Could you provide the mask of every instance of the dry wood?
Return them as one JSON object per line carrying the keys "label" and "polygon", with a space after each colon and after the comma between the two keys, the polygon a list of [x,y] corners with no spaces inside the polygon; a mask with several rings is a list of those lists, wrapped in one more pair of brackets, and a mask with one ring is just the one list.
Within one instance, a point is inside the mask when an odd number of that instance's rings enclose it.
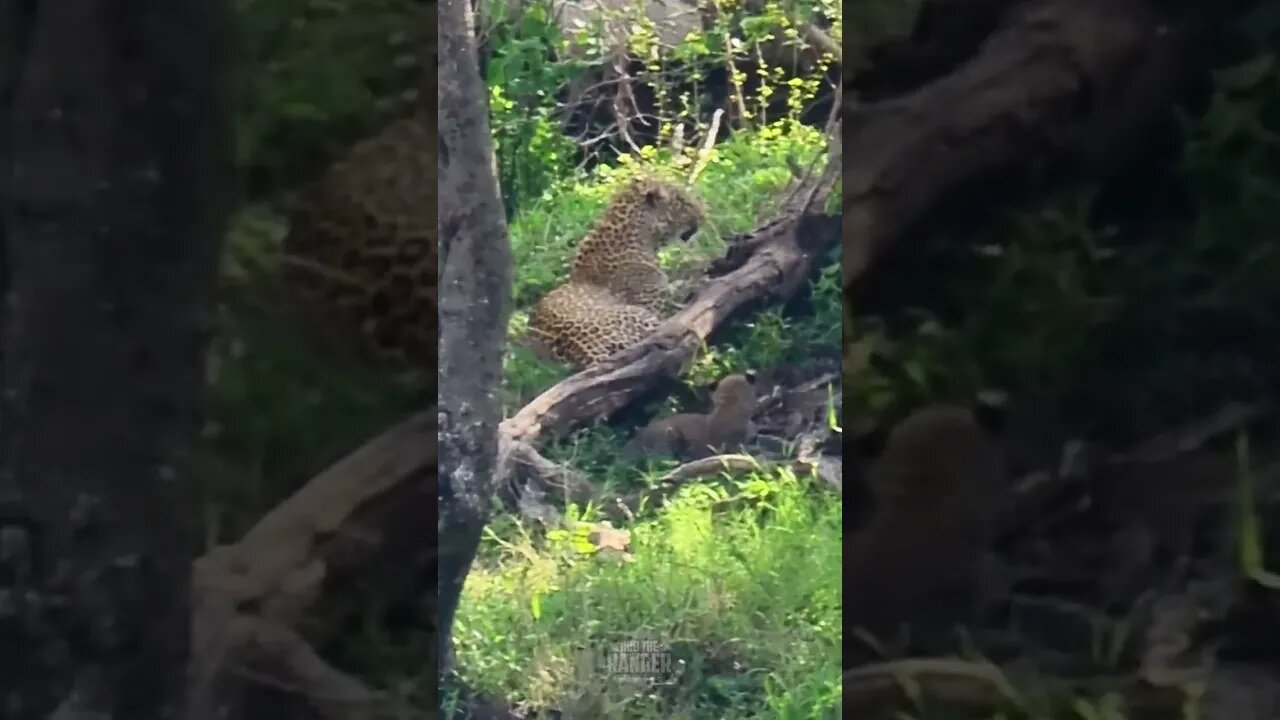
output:
{"label": "dry wood", "polygon": [[770,458],[759,458],[744,454],[723,454],[695,460],[677,467],[662,476],[656,487],[622,496],[607,495],[577,474],[543,457],[526,442],[511,441],[506,445],[524,468],[502,476],[507,479],[503,500],[510,506],[518,507],[525,517],[536,520],[559,519],[558,511],[543,503],[543,498],[553,497],[579,503],[594,502],[606,518],[617,523],[631,520],[643,509],[651,510],[662,504],[678,489],[700,479],[736,473],[767,470],[781,466],[789,467],[798,474],[816,473],[832,489],[841,493],[840,464],[837,458],[817,457],[782,461]]}
{"label": "dry wood", "polygon": [[[291,686],[318,713],[360,712],[382,717],[389,699],[325,664],[310,648],[331,636],[351,613],[376,602],[404,601],[422,586],[412,578],[434,580],[434,549],[422,541],[422,529],[435,501],[436,413],[429,410],[380,435],[318,476],[261,520],[237,543],[213,549],[195,564],[193,635],[195,644],[193,696],[213,709],[233,694],[226,688],[246,666],[273,666],[276,684]],[[797,230],[812,227],[795,217],[766,225],[766,239],[738,270],[712,282],[694,303],[646,342],[551,389],[505,425],[525,428],[518,434],[504,434],[498,474],[505,498],[512,499],[530,482],[581,501],[595,495],[584,479],[540,456],[533,447],[543,428],[563,429],[599,416],[601,406],[615,410],[661,376],[655,369],[679,370],[716,326],[740,307],[783,291],[792,293],[807,275],[815,254],[825,244],[797,236]],[[338,699],[317,694],[318,680],[330,675],[348,689]],[[832,226],[826,233],[827,248],[839,237]]]}
{"label": "dry wood", "polygon": [[[1029,526],[1051,514],[1048,509],[1073,490],[1087,492],[1083,485],[1088,478],[1104,473],[1113,480],[1106,487],[1110,494],[1129,497],[1149,497],[1152,469],[1158,472],[1158,483],[1169,489],[1186,490],[1178,486],[1189,481],[1193,488],[1204,488],[1193,494],[1194,502],[1201,505],[1230,503],[1236,500],[1234,485],[1220,481],[1235,476],[1234,453],[1208,453],[1212,470],[1202,482],[1196,472],[1186,473],[1187,468],[1209,445],[1275,420],[1277,410],[1270,402],[1244,403],[1231,402],[1206,417],[1164,430],[1128,448],[1113,453],[1075,443],[1068,445],[1072,456],[1086,455],[1085,461],[1064,461],[1059,469],[1043,469],[1026,474],[1013,483],[1013,502],[1002,524],[1002,533],[1025,532]],[[1258,472],[1266,488],[1272,487],[1276,465],[1272,462]],[[1181,472],[1158,471],[1161,467],[1181,466]]]}
{"label": "dry wood", "polygon": [[[246,667],[272,667],[276,683],[293,688],[316,711],[342,717],[385,717],[386,697],[360,686],[358,680],[329,667],[310,647],[330,638],[352,614],[369,607],[410,601],[435,586],[434,549],[426,540],[434,513],[437,453],[436,412],[430,411],[415,415],[372,440],[321,473],[260,520],[239,542],[211,549],[193,567],[193,585],[191,718],[212,716],[239,694],[238,683]],[[325,686],[346,688],[339,698],[315,690]],[[354,715],[351,698],[361,699],[359,705],[375,715]],[[263,682],[260,671],[250,684]],[[338,685],[323,680],[342,679]]]}
{"label": "dry wood", "polygon": [[[529,486],[539,495],[554,494],[580,500],[598,495],[583,478],[540,456],[535,446],[548,433],[563,432],[591,421],[605,419],[665,377],[674,377],[688,367],[710,334],[741,308],[773,298],[785,299],[795,292],[809,276],[815,260],[839,239],[835,219],[805,213],[822,204],[834,189],[839,163],[838,154],[820,171],[802,179],[781,205],[778,215],[737,241],[712,270],[728,273],[710,281],[685,308],[669,319],[648,339],[564,380],[545,391],[500,425],[500,469],[498,485],[506,500],[516,502]],[[610,516],[626,515],[638,508],[638,498],[615,498],[602,506]]]}
{"label": "dry wood", "polygon": [[[910,96],[845,109],[844,213],[844,283],[847,288],[890,245],[903,239],[911,226],[959,189],[1007,168],[1098,153],[1099,140],[1115,140],[1109,126],[1140,132],[1147,124],[1141,108],[1169,98],[1171,57],[1187,46],[1186,28],[1138,2],[1062,1],[1029,2],[987,45],[980,58]],[[269,654],[289,668],[279,674],[311,696],[314,707],[334,707],[313,685],[331,671],[306,645],[331,634],[347,609],[368,601],[370,588],[399,586],[393,571],[411,578],[432,566],[434,549],[426,541],[434,500],[436,445],[434,410],[394,428],[320,475],[265,518],[238,543],[212,551],[195,566],[194,662],[211,709],[220,703],[231,656],[242,663],[248,637],[274,637]],[[832,224],[804,216],[794,205],[735,245],[717,270],[727,270],[646,341],[549,389],[501,425],[501,475],[511,479],[527,468],[537,477],[557,476],[562,490],[585,492],[583,480],[540,458],[534,447],[547,435],[611,415],[664,376],[674,376],[687,366],[708,336],[728,318],[751,304],[792,294],[810,274],[814,260],[835,241]],[[838,161],[810,183],[802,206],[811,208],[828,195],[841,166]],[[346,696],[377,704],[386,698],[337,673]]]}
{"label": "dry wood", "polygon": [[[377,692],[355,689],[358,680],[318,667],[323,663],[295,633],[302,624],[312,639],[323,638],[335,630],[336,609],[358,604],[345,583],[332,583],[335,565],[348,569],[387,566],[387,558],[419,557],[426,564],[425,547],[416,551],[393,542],[379,528],[404,526],[403,517],[413,504],[384,502],[417,479],[435,480],[435,412],[420,414],[378,437],[321,474],[261,520],[240,542],[211,550],[195,567],[196,614],[192,622],[203,698],[226,697],[218,676],[265,654],[282,667],[280,682],[292,682],[316,709],[330,707],[339,700],[315,695],[312,679],[331,673],[350,689],[342,704],[357,696],[373,707],[385,701]],[[589,413],[560,413],[552,424],[525,410],[511,420],[534,417],[533,427],[562,426],[591,419],[602,402],[590,396],[601,384],[590,378],[618,378],[630,378],[629,389],[604,395],[604,403],[616,409],[660,376],[643,369],[678,368],[690,359],[697,346],[686,341],[691,336],[701,341],[729,314],[751,301],[765,298],[782,286],[794,289],[806,274],[813,256],[794,236],[800,222],[769,224],[767,242],[740,269],[714,282],[692,305],[646,342],[610,361],[611,374],[595,368],[556,386],[569,391],[554,395],[558,402],[547,402],[547,393],[529,406],[592,408]],[[523,440],[506,438],[502,475],[516,476],[526,469],[539,479],[562,477],[559,486],[580,497],[585,483],[541,457]],[[397,564],[392,570],[403,576],[421,566]],[[359,522],[380,507],[379,522]],[[266,636],[290,642],[248,642]],[[373,573],[381,585],[393,579],[386,574]],[[536,438],[539,432],[526,430],[525,437]]]}
{"label": "dry wood", "polygon": [[[1129,145],[1170,109],[1186,66],[1204,35],[1207,4],[1185,3],[1174,9],[1156,2],[1087,0],[1037,0],[1018,3],[972,59],[949,74],[904,95],[857,105],[849,92],[844,110],[843,262],[842,284],[849,299],[872,278],[869,271],[888,254],[901,250],[926,218],[936,222],[939,209],[966,197],[977,202],[986,183],[1012,177],[1031,178],[1043,170],[1074,165],[1101,175],[1123,162]],[[990,708],[1008,704],[1010,696],[992,674],[949,664],[914,668],[914,685],[923,695],[970,705],[975,702]],[[898,677],[903,667],[881,667],[846,674],[844,711],[853,716],[877,716],[904,702]],[[1180,697],[1150,698],[1146,688],[1120,688],[1120,692],[1138,706],[1158,706],[1169,718]]]}
{"label": "dry wood", "polygon": [[[771,299],[783,299],[794,293],[808,276],[815,260],[838,240],[836,221],[823,224],[817,219],[800,215],[792,205],[779,220],[770,221],[742,241],[754,249],[733,272],[710,281],[688,306],[669,319],[648,339],[554,385],[501,424],[503,440],[535,443],[549,432],[564,432],[576,426],[608,417],[664,377],[674,377],[690,364],[708,336],[734,313],[751,304]],[[798,196],[807,204],[817,204],[829,195],[835,182],[831,172],[814,177]]]}
{"label": "dry wood", "polygon": [[240,615],[226,628],[237,651],[232,674],[250,682],[297,698],[322,720],[408,720],[425,716],[423,711],[413,709],[401,698],[391,693],[371,690],[360,679],[336,669],[320,656],[304,638],[277,623]]}

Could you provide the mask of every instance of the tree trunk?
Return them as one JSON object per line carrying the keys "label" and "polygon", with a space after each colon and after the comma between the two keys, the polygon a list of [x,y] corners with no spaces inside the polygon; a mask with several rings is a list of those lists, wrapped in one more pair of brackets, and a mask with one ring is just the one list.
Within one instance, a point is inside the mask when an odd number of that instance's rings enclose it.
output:
{"label": "tree trunk", "polygon": [[3,315],[3,403],[0,415],[0,645],[22,651],[0,653],[0,690],[6,718],[95,717],[143,720],[172,716],[187,652],[189,576],[197,511],[181,465],[198,425],[204,345],[231,182],[229,104],[224,94],[226,4],[179,0],[156,4],[98,2],[5,4],[0,11],[0,128],[11,146],[1,148],[4,204],[0,227],[10,279]]}
{"label": "tree trunk", "polygon": [[488,122],[485,90],[478,70],[473,11],[467,0],[444,0],[439,9],[439,142],[440,351],[439,366],[439,474],[437,650],[442,674],[451,671],[451,627],[462,587],[478,546],[493,492],[500,407],[496,397],[511,301],[512,260],[503,207],[493,168],[493,148]]}

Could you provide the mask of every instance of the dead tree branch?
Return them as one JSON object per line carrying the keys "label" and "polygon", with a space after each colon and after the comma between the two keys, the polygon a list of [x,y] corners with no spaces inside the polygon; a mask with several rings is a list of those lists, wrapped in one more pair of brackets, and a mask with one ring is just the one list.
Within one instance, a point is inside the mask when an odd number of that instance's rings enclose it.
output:
{"label": "dead tree branch", "polygon": [[[434,587],[435,548],[423,541],[423,523],[429,519],[436,501],[437,431],[435,411],[420,413],[383,433],[315,477],[259,521],[239,542],[212,549],[196,562],[193,570],[192,683],[190,702],[196,717],[216,717],[221,708],[239,703],[246,685],[262,684],[264,675],[287,687],[325,717],[383,718],[389,699],[325,664],[312,648],[332,638],[349,618],[368,608],[416,602]],[[347,687],[338,699],[331,697],[334,687]],[[245,677],[246,668],[265,668],[251,676]]]}
{"label": "dead tree branch", "polygon": [[1169,112],[1186,67],[1197,57],[1212,4],[1097,0],[1039,0],[1016,3],[999,29],[989,37],[976,57],[943,77],[909,94],[865,104],[852,104],[854,93],[846,93],[844,128],[843,248],[842,283],[847,292],[888,248],[903,241],[922,219],[986,181],[1072,164],[1101,174],[1116,166],[1156,118]]}
{"label": "dead tree branch", "polygon": [[[547,435],[612,415],[664,376],[674,376],[687,366],[711,333],[733,315],[757,302],[791,296],[809,276],[814,262],[839,236],[831,219],[807,214],[827,197],[844,162],[844,282],[846,289],[890,246],[900,243],[917,220],[931,213],[960,190],[1001,172],[1054,162],[1101,162],[1168,103],[1184,50],[1194,47],[1193,21],[1137,0],[1026,0],[969,64],[909,95],[855,107],[846,105],[843,147],[849,154],[809,181],[777,218],[737,241],[713,270],[718,273],[690,304],[645,341],[550,388],[499,426],[500,451],[492,471],[509,483],[524,484],[521,474],[554,480],[547,486],[571,495],[590,491],[586,481],[538,456],[535,447]],[[235,626],[236,617],[269,622],[312,643],[332,630],[350,604],[368,597],[333,581],[337,576],[396,587],[389,568],[426,563],[436,548],[402,545],[432,512],[417,509],[435,490],[435,410],[394,429],[320,476],[265,519],[238,544],[212,552],[197,564],[196,638],[215,669],[223,666],[225,638],[208,628]],[[453,167],[489,168],[487,156],[457,156],[469,146],[455,137],[446,144]],[[446,245],[442,237],[441,262],[459,269],[476,260],[462,243]],[[441,301],[442,311],[464,312],[475,300],[462,293]],[[457,354],[476,340],[460,330],[447,338]],[[463,203],[469,184],[461,181],[442,202]],[[495,203],[496,212],[459,214],[456,222],[503,216]],[[475,378],[474,389],[490,387],[493,373]],[[442,276],[442,296],[448,294],[455,274]],[[441,228],[478,233],[474,226],[445,224]],[[456,451],[450,473],[462,468],[465,455]],[[462,421],[462,406],[450,410],[450,422]],[[445,57],[461,56],[465,50],[450,48]],[[454,366],[474,359],[458,355]],[[454,129],[468,125],[455,117]]]}
{"label": "dead tree branch", "polygon": [[[739,258],[740,267],[710,282],[687,307],[672,317],[646,340],[551,387],[501,424],[503,439],[534,443],[547,432],[563,432],[575,426],[610,416],[663,377],[673,377],[690,364],[710,334],[736,312],[750,304],[770,299],[790,297],[809,276],[814,260],[836,242],[835,223],[818,217],[803,216],[792,207],[785,208],[782,218],[767,223],[738,242],[754,249],[749,255]],[[808,188],[795,194],[804,205],[813,204],[828,196],[834,185],[834,173],[823,173],[811,179]]]}

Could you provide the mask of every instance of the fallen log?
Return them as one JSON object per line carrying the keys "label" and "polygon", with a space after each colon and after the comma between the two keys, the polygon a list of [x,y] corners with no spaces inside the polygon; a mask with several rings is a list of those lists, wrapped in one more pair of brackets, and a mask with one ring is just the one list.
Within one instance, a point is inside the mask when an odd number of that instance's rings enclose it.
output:
{"label": "fallen log", "polygon": [[[1025,3],[969,64],[909,95],[844,109],[844,174],[843,283],[847,290],[888,247],[901,242],[914,224],[964,188],[1003,171],[1059,161],[1108,159],[1105,151],[1144,129],[1172,96],[1181,53],[1195,44],[1194,17],[1135,1],[1043,0]],[[282,648],[301,695],[326,674],[294,640],[295,636],[314,649],[338,632],[349,609],[412,595],[424,580],[434,584],[435,547],[423,527],[435,513],[435,411],[430,411],[390,430],[315,479],[269,515],[238,543],[212,551],[197,563],[193,623],[197,696],[207,698],[210,713],[232,701],[225,691],[245,646]],[[519,467],[552,473],[532,448],[547,436],[613,414],[663,377],[679,374],[711,332],[751,303],[788,296],[804,282],[821,251],[835,242],[835,222],[795,212],[744,237],[717,268],[727,270],[646,341],[552,387],[500,425],[500,437]],[[381,693],[353,686],[351,679],[336,673],[345,689],[343,703],[362,698],[368,709],[350,716],[395,716],[397,704]],[[335,713],[332,698],[312,698],[309,705]],[[812,187],[804,208],[831,191]],[[837,163],[820,177],[833,185]]]}
{"label": "fallen log", "polygon": [[240,541],[211,549],[193,564],[190,719],[219,717],[229,707],[251,708],[259,687],[275,688],[321,717],[373,719],[422,717],[403,708],[403,701],[362,686],[358,679],[329,666],[316,652],[363,613],[393,610],[433,596],[436,581],[435,548],[429,526],[436,506],[437,424],[434,410],[416,415],[378,436],[321,473],[261,519]]}
{"label": "fallen log", "polygon": [[1098,176],[1120,167],[1151,126],[1169,113],[1222,5],[1205,0],[1176,3],[1135,0],[1029,0],[1013,4],[1003,21],[974,57],[944,76],[909,93],[859,105],[853,92],[845,93],[842,284],[847,296],[889,249],[904,242],[925,219],[937,222],[938,209],[966,198],[980,204],[991,183],[1013,177],[1029,178],[1075,166]]}
{"label": "fallen log", "polygon": [[[361,612],[413,603],[436,586],[436,548],[422,529],[436,513],[436,413],[429,410],[393,427],[320,474],[258,522],[239,542],[213,549],[194,564],[192,712],[218,713],[233,705],[253,706],[256,686],[282,691],[320,717],[386,718],[414,716],[404,700],[364,686],[358,679],[331,666],[316,652]],[[704,339],[731,314],[749,303],[794,292],[808,275],[816,254],[834,245],[839,235],[832,220],[821,228],[798,217],[768,224],[757,236],[757,252],[741,258],[740,268],[712,282],[687,309],[644,343],[549,390],[505,425],[497,486],[505,499],[516,501],[521,487],[536,481],[584,501],[592,492],[580,478],[540,456],[532,446],[546,428],[564,429],[617,409],[663,375],[688,363]],[[319,693],[327,678],[342,693]],[[814,182],[834,183],[833,172]],[[809,202],[826,194],[814,192],[806,196]]]}
{"label": "fallen log", "polygon": [[[435,585],[435,547],[424,541],[423,522],[435,514],[436,413],[421,413],[379,436],[319,475],[262,519],[238,542],[211,550],[194,565],[194,701],[211,712],[241,700],[245,667],[274,667],[270,678],[258,673],[250,682],[290,689],[297,699],[322,717],[406,717],[398,699],[362,686],[359,680],[325,664],[313,649],[329,640],[363,609],[411,602]],[[836,243],[834,222],[819,230],[796,217],[790,222],[769,223],[758,238],[758,250],[736,270],[712,282],[689,307],[642,344],[551,389],[504,425],[498,488],[538,481],[583,500],[589,491],[579,478],[539,456],[533,446],[545,428],[563,429],[616,410],[662,376],[687,364],[703,340],[730,314],[749,303],[795,291],[807,275],[817,251]],[[337,697],[316,692],[327,676],[345,688]],[[820,232],[822,239],[798,234],[797,230]]]}
{"label": "fallen log", "polygon": [[781,204],[777,216],[732,243],[725,256],[713,263],[710,271],[721,274],[706,285],[686,307],[666,321],[649,338],[550,387],[499,426],[499,488],[510,506],[517,506],[524,490],[531,487],[538,496],[554,493],[577,501],[595,496],[591,489],[574,473],[540,456],[535,447],[548,433],[562,433],[574,427],[611,416],[662,379],[679,375],[691,362],[708,337],[732,315],[755,303],[791,297],[810,276],[814,261],[839,240],[838,218],[810,214],[810,208],[821,207],[834,188],[839,164],[837,152],[822,171],[803,178]]}
{"label": "fallen log", "polygon": [[[563,432],[582,424],[609,417],[664,377],[675,377],[691,363],[709,335],[731,316],[750,304],[790,297],[810,275],[814,261],[839,240],[839,218],[809,215],[805,209],[821,205],[833,190],[839,165],[838,160],[797,188],[792,201],[784,204],[780,216],[738,240],[728,252],[735,260],[715,266],[723,271],[736,264],[736,268],[710,281],[685,308],[666,321],[649,338],[550,387],[499,426],[502,440],[534,444],[549,432]],[[747,252],[736,252],[736,248],[748,248]]]}

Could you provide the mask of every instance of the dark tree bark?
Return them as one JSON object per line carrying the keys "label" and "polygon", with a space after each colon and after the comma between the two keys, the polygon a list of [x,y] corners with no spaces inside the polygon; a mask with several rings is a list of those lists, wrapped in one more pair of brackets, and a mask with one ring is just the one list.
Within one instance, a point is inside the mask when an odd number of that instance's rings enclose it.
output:
{"label": "dark tree bark", "polygon": [[500,411],[496,395],[511,301],[512,260],[503,206],[493,168],[493,149],[487,116],[486,93],[478,70],[473,11],[467,0],[444,0],[439,8],[439,177],[440,347],[439,370],[439,476],[437,649],[442,674],[451,671],[451,627],[462,587],[478,546],[493,493]]}
{"label": "dark tree bark", "polygon": [[140,720],[173,716],[188,648],[188,586],[198,512],[183,471],[183,451],[194,439],[203,384],[203,355],[218,254],[232,188],[229,109],[223,79],[227,9],[224,3],[177,0],[162,3],[56,2],[0,2],[0,138],[13,144],[0,148],[3,206],[0,223],[9,281],[3,315],[3,404],[0,408],[0,648],[0,691],[6,719],[47,718],[57,709],[69,715]]}
{"label": "dark tree bark", "polygon": [[[0,168],[10,168],[12,161],[11,133],[12,125],[11,111],[25,49],[23,30],[28,22],[29,9],[17,2],[2,2],[0,6]],[[0,307],[7,296],[9,283],[8,253],[4,223],[0,221]],[[0,203],[8,204],[5,198],[9,198],[10,171],[0,171]],[[0,337],[4,336],[4,313],[0,311]],[[0,363],[4,357],[4,344],[0,342]]]}

